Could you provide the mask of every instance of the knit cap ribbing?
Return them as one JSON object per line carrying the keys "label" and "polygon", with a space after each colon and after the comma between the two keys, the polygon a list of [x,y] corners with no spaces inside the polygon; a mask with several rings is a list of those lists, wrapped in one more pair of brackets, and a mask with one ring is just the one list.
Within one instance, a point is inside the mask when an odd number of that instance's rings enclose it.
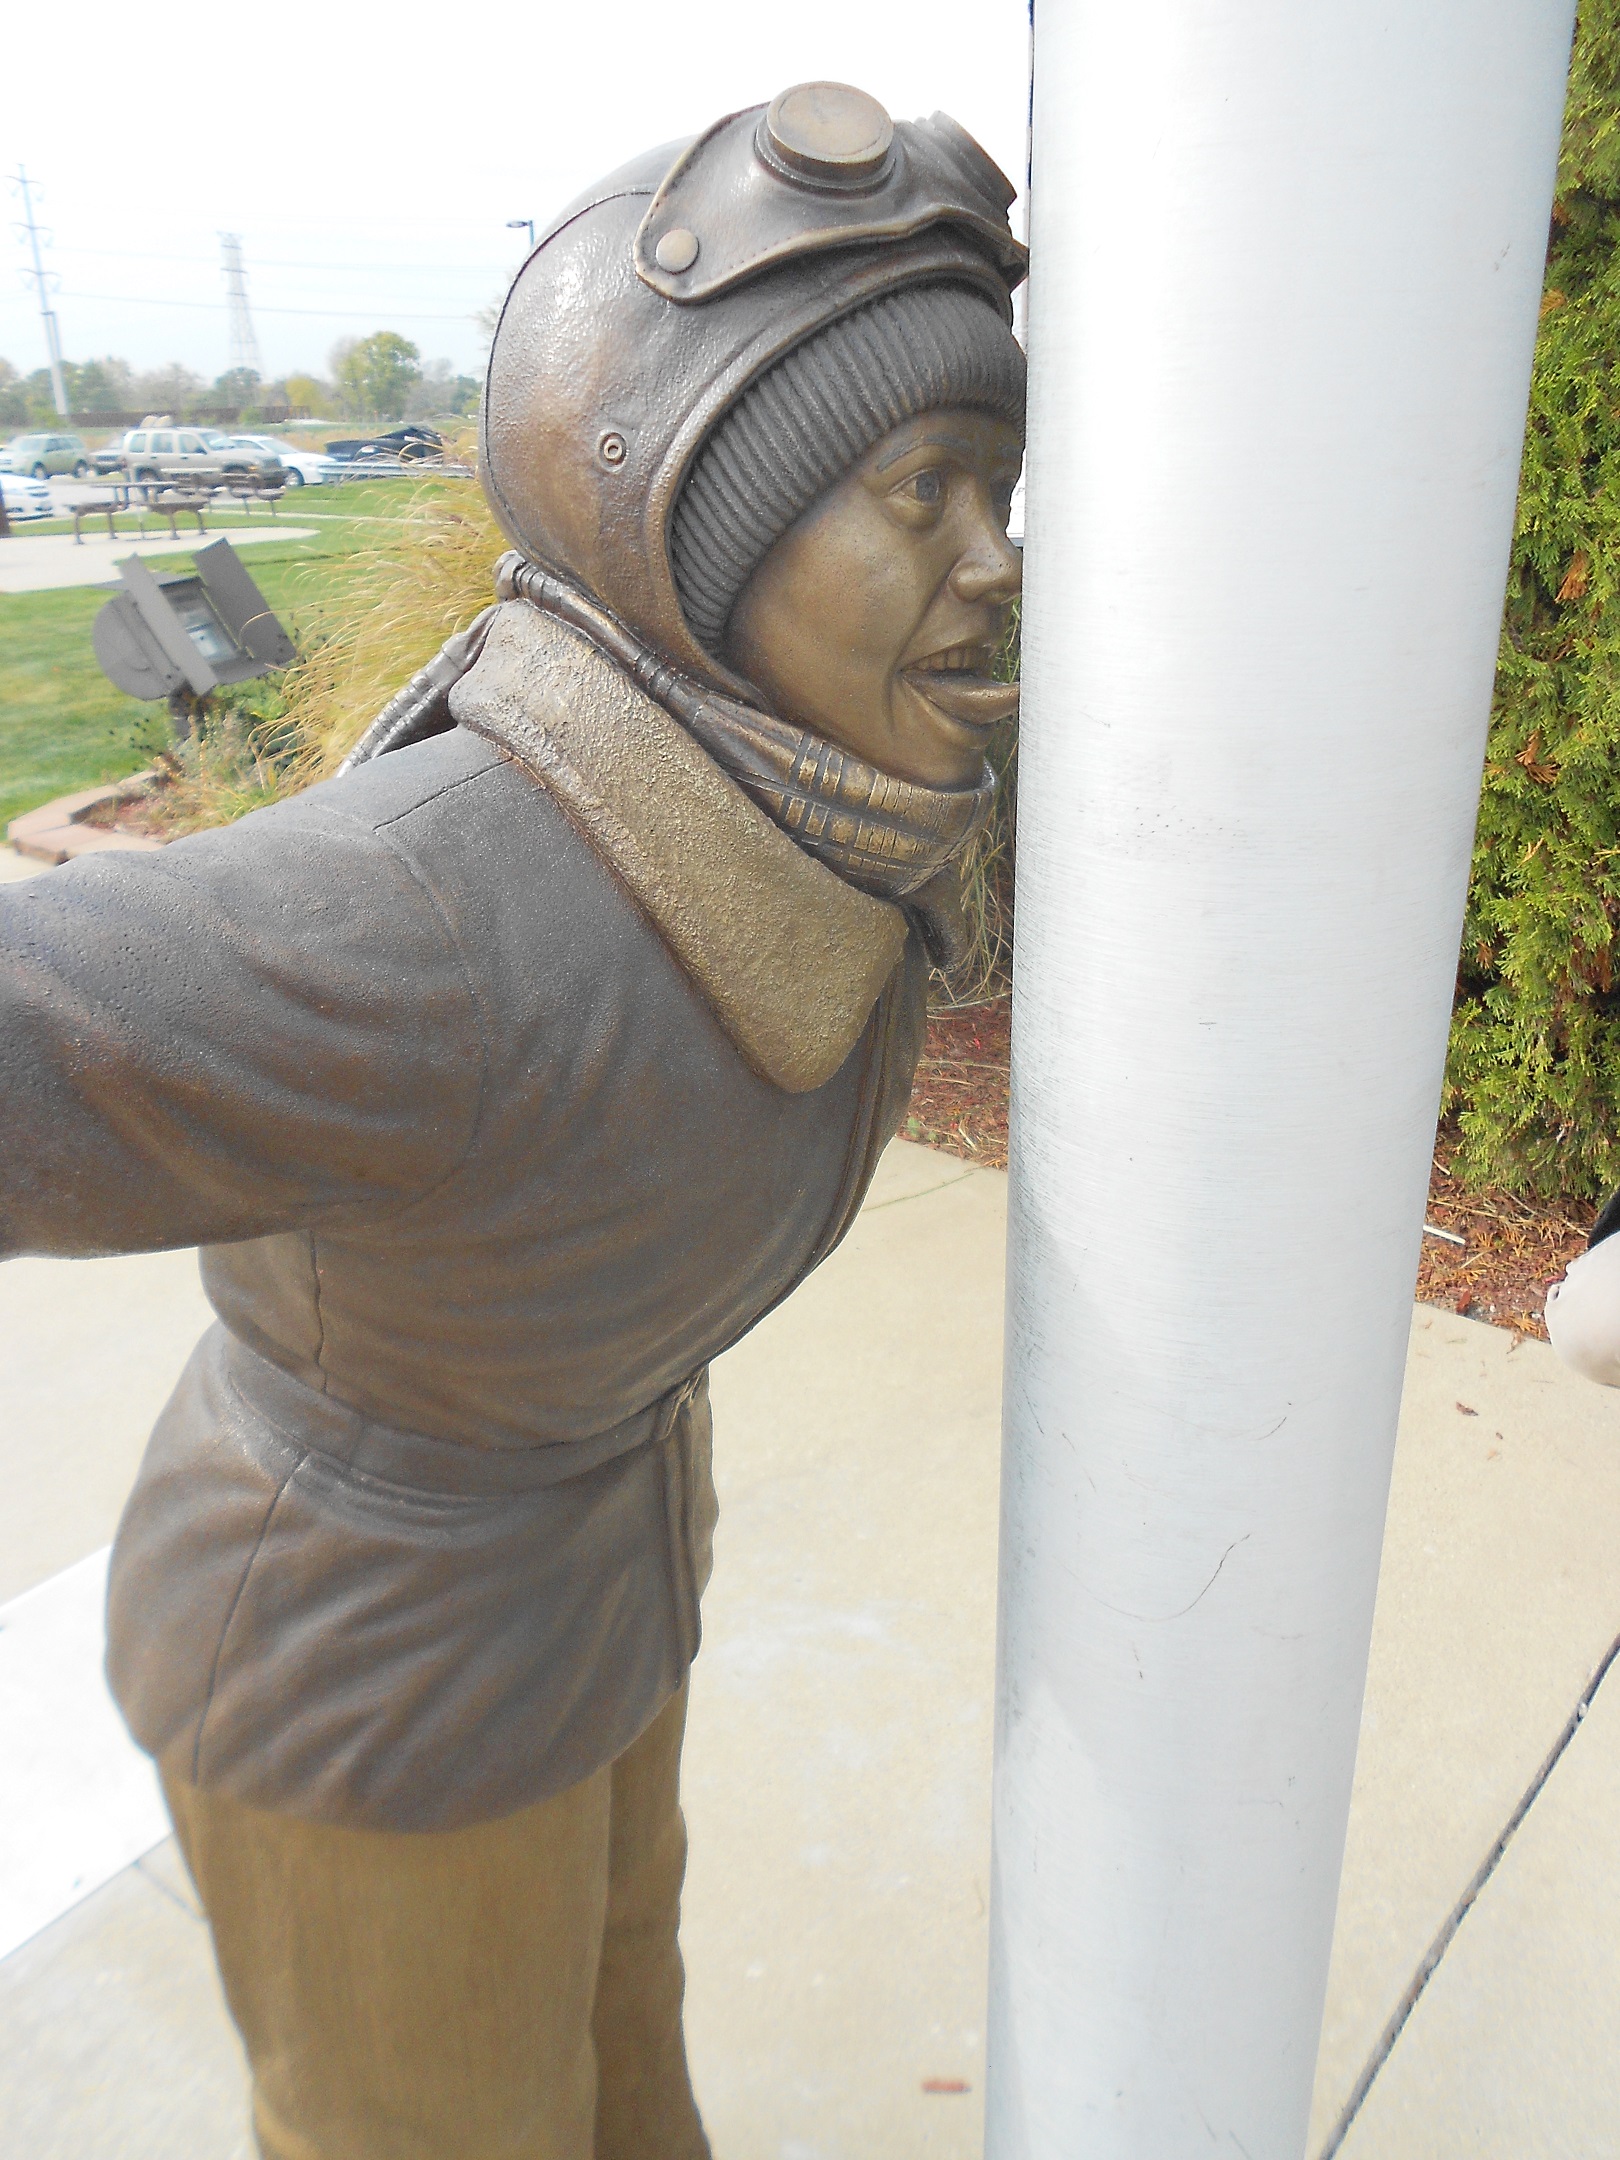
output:
{"label": "knit cap ribbing", "polygon": [[699,644],[718,654],[734,604],[758,564],[800,515],[892,429],[928,410],[955,406],[990,413],[1023,430],[1024,354],[995,308],[970,288],[941,284],[901,289],[842,317],[791,351],[748,388],[705,441],[676,504],[671,537],[671,561],[682,610]]}

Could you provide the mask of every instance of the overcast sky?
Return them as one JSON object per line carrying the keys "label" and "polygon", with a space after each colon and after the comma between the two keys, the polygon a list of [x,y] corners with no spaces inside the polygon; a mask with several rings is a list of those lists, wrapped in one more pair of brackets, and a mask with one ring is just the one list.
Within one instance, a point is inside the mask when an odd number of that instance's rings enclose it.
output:
{"label": "overcast sky", "polygon": [[[505,220],[547,216],[591,180],[645,147],[688,133],[801,79],[856,82],[903,119],[943,108],[974,133],[1014,180],[1022,180],[1027,64],[1026,0],[700,0],[684,9],[633,0],[385,11],[346,0],[283,0],[273,9],[176,0],[162,9],[81,0],[72,10],[20,9],[7,32],[7,95],[0,102],[0,160],[38,182],[64,350],[75,361],[113,352],[142,368],[177,359],[210,380],[228,364],[219,232],[241,233],[265,375],[324,366],[334,340],[390,327],[470,373],[481,357],[475,312],[500,297],[527,243]],[[0,353],[24,373],[45,363],[45,345],[20,234],[0,238]]]}

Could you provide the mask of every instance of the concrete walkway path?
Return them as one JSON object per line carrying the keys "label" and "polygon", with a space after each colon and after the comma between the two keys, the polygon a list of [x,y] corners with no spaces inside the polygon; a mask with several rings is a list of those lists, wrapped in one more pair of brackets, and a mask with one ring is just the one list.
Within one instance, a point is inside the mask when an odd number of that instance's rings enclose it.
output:
{"label": "concrete walkway path", "polygon": [[[723,1520],[694,1694],[686,1783],[693,1849],[686,1919],[692,2058],[720,2160],[974,2160],[980,2152],[1004,1178],[897,1142],[847,1243],[795,1298],[719,1364],[714,1385]],[[1320,2156],[1370,2068],[1376,2070],[1338,2148],[1350,2160],[1599,2160],[1620,2153],[1620,1678],[1589,1690],[1620,1629],[1620,1398],[1570,1378],[1544,1346],[1428,1308],[1417,1309],[1311,2145]],[[240,2066],[189,1887],[165,1842],[0,1962],[0,2146],[32,2160],[231,2160],[246,2153]],[[13,1595],[103,1545],[156,1397],[199,1327],[201,1305],[187,1256],[78,1264],[22,1262],[0,1270],[0,1349],[10,1410],[1,1466],[16,1505],[0,1532],[0,1595]]]}
{"label": "concrete walkway path", "polygon": [[235,526],[211,527],[200,535],[194,529],[175,538],[141,538],[128,533],[85,532],[82,542],[61,534],[27,536],[16,532],[0,544],[0,594],[17,595],[31,592],[118,583],[117,563],[130,556],[190,555],[198,547],[223,537],[238,548],[275,541],[297,541],[317,537],[312,527],[282,524],[267,518],[251,527]]}

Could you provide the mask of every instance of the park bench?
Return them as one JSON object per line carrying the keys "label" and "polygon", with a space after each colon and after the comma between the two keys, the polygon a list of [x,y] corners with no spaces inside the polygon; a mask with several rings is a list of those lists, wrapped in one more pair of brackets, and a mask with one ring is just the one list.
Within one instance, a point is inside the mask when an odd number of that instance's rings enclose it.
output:
{"label": "park bench", "polygon": [[261,473],[230,475],[216,485],[218,490],[241,503],[244,515],[248,514],[253,502],[262,501],[268,505],[272,519],[277,515],[276,507],[286,491],[284,483],[271,480]]}
{"label": "park bench", "polygon": [[139,512],[144,534],[147,511],[167,521],[171,537],[178,537],[177,519],[188,512],[197,518],[199,533],[205,531],[204,514],[216,497],[222,494],[240,503],[245,516],[255,501],[265,502],[273,519],[286,488],[257,473],[197,481],[181,486],[152,482],[123,482],[111,484],[94,500],[80,503],[72,510],[75,544],[83,544],[84,521],[106,517],[108,537],[116,537],[115,519],[118,514]]}
{"label": "park bench", "polygon": [[126,481],[108,486],[97,499],[77,503],[72,510],[75,544],[83,545],[83,524],[88,519],[106,517],[109,538],[115,537],[115,515],[132,510],[131,487]]}
{"label": "park bench", "polygon": [[167,520],[171,538],[178,538],[176,519],[187,514],[195,516],[199,535],[207,531],[203,515],[210,506],[211,492],[171,487],[153,487],[149,484],[144,491],[142,530],[145,530],[145,510]]}

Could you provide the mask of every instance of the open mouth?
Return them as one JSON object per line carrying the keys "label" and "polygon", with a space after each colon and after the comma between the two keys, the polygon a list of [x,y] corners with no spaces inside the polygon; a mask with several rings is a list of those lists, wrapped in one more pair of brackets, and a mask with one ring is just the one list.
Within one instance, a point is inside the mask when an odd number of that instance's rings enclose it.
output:
{"label": "open mouth", "polygon": [[902,670],[905,680],[923,697],[949,719],[986,732],[1018,710],[1019,684],[998,681],[992,673],[996,648],[987,642],[954,646],[932,654]]}

